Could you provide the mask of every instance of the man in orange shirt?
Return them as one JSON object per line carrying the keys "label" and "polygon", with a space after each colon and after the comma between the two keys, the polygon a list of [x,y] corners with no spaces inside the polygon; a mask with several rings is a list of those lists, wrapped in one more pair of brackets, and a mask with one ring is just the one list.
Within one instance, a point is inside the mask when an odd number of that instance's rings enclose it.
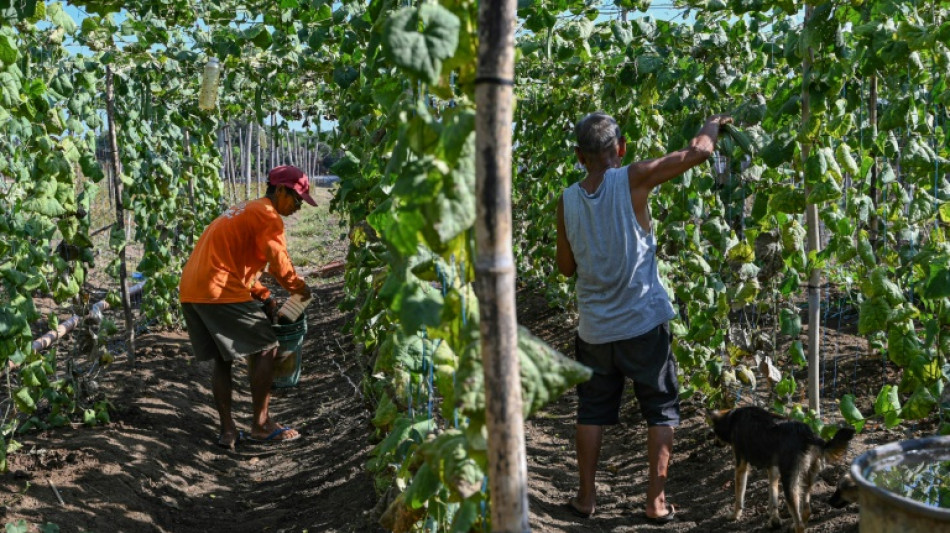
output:
{"label": "man in orange shirt", "polygon": [[260,283],[259,277],[265,267],[287,291],[309,299],[311,295],[306,282],[296,274],[287,251],[282,217],[290,216],[300,209],[304,201],[315,206],[315,202],[309,194],[309,180],[302,170],[293,166],[279,166],[269,171],[266,197],[233,206],[217,218],[203,232],[183,270],[180,286],[180,299],[189,336],[199,361],[213,360],[212,392],[220,420],[219,446],[232,449],[241,436],[231,415],[232,397],[232,364],[235,359],[248,357],[253,410],[250,439],[262,441],[289,441],[301,436],[295,429],[279,424],[270,418],[268,409],[278,347],[278,341],[271,325],[275,319],[277,307],[268,289]]}

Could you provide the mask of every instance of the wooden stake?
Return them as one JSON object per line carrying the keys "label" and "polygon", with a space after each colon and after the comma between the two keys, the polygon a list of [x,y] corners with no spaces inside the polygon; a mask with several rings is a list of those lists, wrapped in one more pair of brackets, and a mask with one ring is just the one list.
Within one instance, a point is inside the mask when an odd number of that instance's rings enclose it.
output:
{"label": "wooden stake", "polygon": [[230,125],[226,125],[225,130],[226,158],[228,163],[227,168],[228,170],[226,174],[227,179],[226,184],[228,188],[232,205],[237,204],[239,197],[236,188],[236,173],[233,148],[231,129]]}
{"label": "wooden stake", "polygon": [[263,125],[258,125],[257,144],[257,156],[255,164],[256,168],[256,178],[257,190],[256,195],[258,198],[262,196],[261,186],[264,175],[262,168],[262,146],[261,139],[266,136],[266,132],[262,126]]}
{"label": "wooden stake", "polygon": [[[113,73],[110,65],[106,65],[106,105],[112,166],[114,170],[113,184],[115,197],[116,223],[123,234],[127,236],[122,195],[121,166],[117,143],[117,138],[115,122]],[[135,361],[135,328],[127,282],[128,277],[126,255],[126,249],[124,245],[119,252],[119,278],[122,301],[126,325],[126,335],[129,361],[134,367]]]}
{"label": "wooden stake", "polygon": [[476,124],[477,219],[476,224],[476,288],[479,298],[481,346],[486,388],[486,412],[492,528],[494,532],[513,533],[529,531],[526,461],[519,362],[517,352],[517,329],[514,286],[515,270],[512,248],[511,181],[511,129],[513,112],[514,38],[516,0],[483,0],[479,5],[479,46],[475,98],[477,107]]}
{"label": "wooden stake", "polygon": [[[187,189],[189,201],[189,205],[192,213],[196,213],[197,209],[195,205],[195,182],[193,174],[191,172],[190,164],[183,165],[183,170],[188,177],[188,187]],[[184,150],[183,152],[186,160],[190,160],[191,156],[190,138],[189,131],[184,131]],[[194,228],[193,226],[188,234],[188,238],[189,248],[192,243],[193,245]]]}
{"label": "wooden stake", "polygon": [[[808,292],[808,389],[809,406],[820,418],[820,329],[820,290],[822,270],[813,266],[809,275]],[[819,220],[817,205],[809,202],[806,207],[807,252],[818,252],[820,247]],[[813,50],[809,48],[806,52],[803,61],[802,106],[802,122],[803,126],[810,120],[810,97],[807,89],[811,74]],[[806,139],[802,146],[801,153],[803,169],[805,167],[811,148],[812,139]],[[806,8],[805,21],[809,20],[812,14],[813,8],[810,4]],[[806,181],[805,192],[807,198],[811,188]]]}
{"label": "wooden stake", "polygon": [[245,194],[245,200],[250,201],[251,199],[251,157],[252,137],[254,129],[254,122],[249,119],[246,126],[247,132],[246,142],[242,150],[242,154],[244,157],[244,162]]}

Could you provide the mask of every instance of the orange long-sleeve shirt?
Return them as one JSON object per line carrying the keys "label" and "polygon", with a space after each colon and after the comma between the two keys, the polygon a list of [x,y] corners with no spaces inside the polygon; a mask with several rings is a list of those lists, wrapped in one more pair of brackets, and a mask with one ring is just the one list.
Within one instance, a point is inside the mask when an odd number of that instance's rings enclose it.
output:
{"label": "orange long-sleeve shirt", "polygon": [[268,198],[262,198],[231,207],[211,223],[202,234],[183,270],[179,289],[181,302],[194,303],[235,303],[266,299],[271,292],[259,282],[260,273],[269,265],[269,271],[286,290],[293,292],[305,286],[305,281],[297,275],[287,251],[283,220]]}

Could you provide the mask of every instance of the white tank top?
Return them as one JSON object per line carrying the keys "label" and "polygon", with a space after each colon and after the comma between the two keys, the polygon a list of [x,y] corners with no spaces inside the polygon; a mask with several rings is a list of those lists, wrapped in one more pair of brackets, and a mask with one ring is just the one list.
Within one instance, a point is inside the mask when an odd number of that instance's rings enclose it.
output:
{"label": "white tank top", "polygon": [[636,337],[675,317],[676,313],[659,278],[656,256],[656,241],[652,231],[648,233],[639,225],[632,207],[627,167],[608,169],[601,184],[593,194],[589,194],[576,183],[567,188],[563,195],[566,232],[577,266],[576,289],[579,313],[578,335],[587,343],[600,344]]}

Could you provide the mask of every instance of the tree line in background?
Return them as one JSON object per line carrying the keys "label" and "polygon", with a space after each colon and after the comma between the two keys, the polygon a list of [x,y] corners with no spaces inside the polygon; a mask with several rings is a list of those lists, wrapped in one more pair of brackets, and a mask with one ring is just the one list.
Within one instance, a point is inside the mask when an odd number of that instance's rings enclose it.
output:
{"label": "tree line in background", "polygon": [[[341,149],[335,147],[335,134],[332,130],[327,132],[291,130],[276,125],[276,116],[272,115],[270,125],[263,126],[252,120],[234,120],[220,127],[215,144],[222,157],[220,176],[225,188],[225,195],[231,203],[262,195],[269,169],[282,164],[294,165],[302,168],[307,175],[317,182],[327,181],[333,177],[330,168],[344,154]],[[113,180],[114,173],[109,155],[109,145],[107,135],[103,133],[96,137],[96,158],[101,164],[109,184]],[[114,207],[115,203],[113,188],[109,187],[109,204]]]}

